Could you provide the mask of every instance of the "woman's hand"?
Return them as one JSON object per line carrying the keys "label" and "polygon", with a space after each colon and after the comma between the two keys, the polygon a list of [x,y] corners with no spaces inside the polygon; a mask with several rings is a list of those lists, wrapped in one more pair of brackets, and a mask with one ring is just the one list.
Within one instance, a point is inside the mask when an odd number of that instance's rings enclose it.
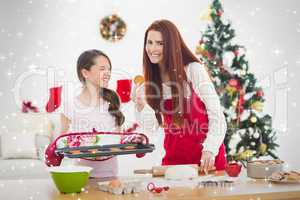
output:
{"label": "woman's hand", "polygon": [[211,169],[215,169],[214,168],[215,159],[212,152],[208,151],[202,151],[201,163],[200,167],[200,171],[204,171],[207,175],[208,173],[208,171],[213,170]]}
{"label": "woman's hand", "polygon": [[138,110],[139,111],[143,110],[144,107],[146,102],[145,101],[144,89],[144,85],[134,85],[132,92],[132,94],[131,98],[133,102],[135,102],[136,107]]}

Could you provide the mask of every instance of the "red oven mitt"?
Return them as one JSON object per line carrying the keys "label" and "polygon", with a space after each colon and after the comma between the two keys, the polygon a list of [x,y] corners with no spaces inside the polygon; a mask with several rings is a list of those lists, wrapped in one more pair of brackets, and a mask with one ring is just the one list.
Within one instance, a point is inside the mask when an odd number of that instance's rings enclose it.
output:
{"label": "red oven mitt", "polygon": [[50,144],[49,145],[46,150],[45,153],[45,157],[46,165],[50,167],[51,166],[60,166],[62,160],[64,156],[62,155],[56,154],[55,151],[57,146],[56,145],[56,140],[54,141]]}

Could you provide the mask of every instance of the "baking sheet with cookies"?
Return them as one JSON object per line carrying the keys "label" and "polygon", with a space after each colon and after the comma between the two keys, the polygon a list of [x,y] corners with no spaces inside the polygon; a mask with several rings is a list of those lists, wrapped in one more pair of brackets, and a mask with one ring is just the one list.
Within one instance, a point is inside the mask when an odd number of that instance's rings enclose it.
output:
{"label": "baking sheet with cookies", "polygon": [[87,146],[71,147],[57,148],[55,152],[58,154],[63,155],[66,157],[71,158],[92,158],[102,156],[112,156],[119,155],[138,154],[149,153],[154,151],[156,147],[152,144],[113,144],[111,145],[103,145]]}

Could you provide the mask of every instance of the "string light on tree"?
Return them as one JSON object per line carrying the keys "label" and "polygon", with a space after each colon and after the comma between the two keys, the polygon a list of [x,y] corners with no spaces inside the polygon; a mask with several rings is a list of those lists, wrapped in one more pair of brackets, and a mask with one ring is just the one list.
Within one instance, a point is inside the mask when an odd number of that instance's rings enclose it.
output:
{"label": "string light on tree", "polygon": [[277,57],[279,55],[282,54],[282,51],[278,49],[274,49],[273,52]]}

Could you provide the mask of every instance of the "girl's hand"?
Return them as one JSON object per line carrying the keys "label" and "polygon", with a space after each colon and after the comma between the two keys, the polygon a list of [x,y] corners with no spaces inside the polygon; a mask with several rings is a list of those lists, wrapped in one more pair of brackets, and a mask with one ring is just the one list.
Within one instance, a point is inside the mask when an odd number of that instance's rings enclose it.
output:
{"label": "girl's hand", "polygon": [[138,110],[139,111],[143,110],[144,107],[146,102],[145,100],[144,89],[144,85],[134,85],[132,92],[132,94],[131,98],[133,102],[135,102],[136,107]]}
{"label": "girl's hand", "polygon": [[214,157],[212,153],[213,152],[207,151],[202,151],[201,163],[200,167],[200,171],[204,171],[207,175],[209,170],[210,172],[210,170],[214,169],[215,158]]}

